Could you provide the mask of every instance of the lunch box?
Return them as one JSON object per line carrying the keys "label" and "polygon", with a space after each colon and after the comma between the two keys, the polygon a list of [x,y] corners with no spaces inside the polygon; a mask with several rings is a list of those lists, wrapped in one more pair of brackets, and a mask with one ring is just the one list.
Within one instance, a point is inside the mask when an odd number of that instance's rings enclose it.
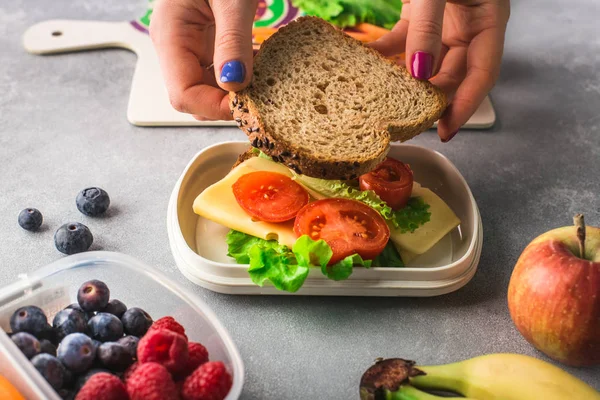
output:
{"label": "lunch box", "polygon": [[348,280],[336,281],[327,279],[318,268],[312,269],[302,287],[295,293],[281,292],[268,283],[261,287],[252,282],[247,272],[247,265],[236,264],[232,258],[227,257],[227,247],[225,237],[229,229],[196,215],[192,208],[193,201],[205,188],[223,178],[231,169],[240,154],[248,149],[248,142],[223,142],[203,149],[189,163],[174,187],[169,203],[167,221],[170,244],[175,261],[182,274],[194,283],[210,290],[226,294],[370,296],[435,296],[455,291],[469,282],[475,273],[479,261],[483,240],[481,217],[475,200],[468,185],[456,167],[444,156],[438,152],[413,144],[393,144],[388,155],[411,165],[415,181],[434,192],[444,200],[461,220],[460,225],[441,240],[430,250],[402,268],[355,268]]}
{"label": "lunch box", "polygon": [[77,291],[81,284],[92,279],[98,279],[106,283],[111,291],[111,297],[121,300],[129,307],[140,307],[149,313],[155,321],[164,316],[172,316],[183,325],[190,340],[201,343],[207,348],[211,361],[223,361],[232,375],[233,383],[227,398],[231,400],[239,398],[244,380],[244,366],[238,351],[230,336],[210,309],[201,299],[184,289],[154,269],[129,256],[114,252],[97,251],[81,253],[63,258],[36,271],[30,275],[22,275],[19,280],[0,289],[0,325],[3,329],[0,333],[0,375],[4,376],[29,400],[45,399],[60,400],[58,395],[14,344],[5,332],[10,331],[9,319],[13,312],[21,306],[36,305],[44,310],[50,323],[56,313],[76,300]]}

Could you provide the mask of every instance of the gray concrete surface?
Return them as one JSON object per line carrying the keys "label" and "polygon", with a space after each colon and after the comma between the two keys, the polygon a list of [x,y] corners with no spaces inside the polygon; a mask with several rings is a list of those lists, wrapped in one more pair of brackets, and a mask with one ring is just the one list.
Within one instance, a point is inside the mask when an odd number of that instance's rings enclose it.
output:
{"label": "gray concrete surface", "polygon": [[[506,305],[507,284],[515,261],[529,240],[548,229],[570,224],[574,213],[583,211],[589,224],[600,225],[600,73],[599,6],[595,0],[514,2],[501,75],[492,95],[500,122],[490,131],[464,131],[446,145],[431,131],[413,141],[448,155],[464,175],[481,209],[484,229],[484,246],[478,273],[465,288],[443,297],[419,299],[396,298],[240,297],[216,294],[194,286],[179,273],[171,256],[166,229],[167,202],[173,186],[189,159],[203,147],[220,141],[246,138],[242,132],[232,128],[141,128],[130,125],[124,118],[136,55],[120,49],[44,57],[28,55],[21,46],[21,35],[32,23],[55,18],[115,20],[137,18],[144,9],[144,1],[13,0],[0,3],[0,286],[61,257],[52,244],[53,231],[61,224],[75,219],[89,225],[97,238],[93,248],[126,253],[157,267],[204,299],[216,312],[239,346],[247,370],[243,399],[357,398],[359,377],[376,357],[405,357],[423,364],[446,363],[486,353],[515,352],[547,359],[528,344],[513,327]],[[74,203],[77,192],[88,185],[100,185],[112,195],[113,207],[108,218],[90,219],[79,214]],[[45,231],[33,235],[17,227],[18,210],[31,206],[39,208],[45,216]],[[566,369],[600,390],[600,368]]]}

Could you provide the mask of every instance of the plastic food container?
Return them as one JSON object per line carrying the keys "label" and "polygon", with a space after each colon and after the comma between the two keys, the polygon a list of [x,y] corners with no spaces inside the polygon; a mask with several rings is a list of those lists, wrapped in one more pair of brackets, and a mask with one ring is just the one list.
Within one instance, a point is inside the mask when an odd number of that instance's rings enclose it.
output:
{"label": "plastic food container", "polygon": [[[403,268],[356,268],[351,276],[345,281],[333,281],[328,279],[317,269],[312,270],[301,289],[293,295],[400,296],[435,296],[455,291],[469,282],[477,269],[483,241],[481,220],[477,205],[468,185],[456,167],[445,157],[439,153],[420,146],[404,144],[392,145],[389,155],[410,164],[414,172],[415,180],[441,197],[461,220],[461,224],[427,252],[409,263]],[[192,210],[193,201],[202,190],[221,179],[230,171],[238,156],[248,148],[248,142],[225,142],[205,148],[195,156],[184,170],[173,191],[169,204],[167,225],[172,252],[179,269],[192,282],[214,291],[230,294],[291,294],[278,290],[270,285],[259,287],[252,282],[247,273],[247,265],[240,265],[227,256],[225,237],[230,229],[198,216]]]}
{"label": "plastic food container", "polygon": [[44,267],[27,276],[23,276],[20,280],[0,289],[0,325],[3,329],[0,333],[0,374],[6,377],[26,398],[31,400],[44,399],[60,400],[61,399],[4,332],[10,330],[9,319],[16,308],[27,305],[36,305],[44,310],[50,323],[56,313],[68,305],[76,301],[77,290],[83,282],[92,279],[103,280],[111,290],[111,297],[119,299],[129,307],[138,306],[147,311],[155,320],[166,315],[172,316],[183,325],[190,340],[200,342],[208,349],[211,360],[220,360],[226,364],[233,378],[233,385],[226,399],[237,399],[241,392],[244,375],[244,367],[238,351],[230,336],[207,305],[196,296],[186,291],[157,271],[133,258],[119,253],[98,251],[83,253],[67,257]]}

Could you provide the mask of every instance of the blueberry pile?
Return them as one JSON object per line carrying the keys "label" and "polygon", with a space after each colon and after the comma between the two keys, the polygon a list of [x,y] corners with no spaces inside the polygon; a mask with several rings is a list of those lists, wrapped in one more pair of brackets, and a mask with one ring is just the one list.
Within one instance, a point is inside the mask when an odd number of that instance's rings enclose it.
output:
{"label": "blueberry pile", "polygon": [[[90,230],[86,225],[75,222],[65,224],[58,228],[54,235],[55,248],[63,253],[69,255],[87,251],[91,246],[93,242],[93,236]],[[96,217],[102,215],[108,210],[110,203],[110,198],[106,191],[97,187],[89,187],[79,192],[76,198],[76,206],[81,213],[90,217]],[[24,229],[30,231],[35,231],[39,229],[43,222],[43,217],[40,211],[34,208],[26,208],[19,213],[18,220],[19,225]]]}
{"label": "blueberry pile", "polygon": [[73,303],[57,313],[50,324],[43,310],[32,305],[16,309],[10,318],[11,338],[14,343],[46,380],[59,394],[63,399],[74,399],[77,393],[92,376],[101,372],[108,372],[120,378],[125,370],[137,360],[137,346],[140,338],[144,336],[153,323],[152,318],[143,309],[135,307],[129,308],[122,302],[116,299],[110,299],[110,290],[104,282],[97,280],[91,280],[82,284],[77,293],[77,303]]}

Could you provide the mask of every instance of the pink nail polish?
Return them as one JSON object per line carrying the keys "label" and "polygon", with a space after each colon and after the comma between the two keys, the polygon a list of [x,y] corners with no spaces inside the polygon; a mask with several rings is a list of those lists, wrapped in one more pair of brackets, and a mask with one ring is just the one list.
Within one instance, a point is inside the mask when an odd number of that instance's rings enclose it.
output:
{"label": "pink nail polish", "polygon": [[446,139],[445,139],[440,140],[444,143],[446,143],[450,141],[459,131],[458,130],[449,135]]}
{"label": "pink nail polish", "polygon": [[411,66],[412,70],[412,74],[416,79],[425,80],[431,78],[433,71],[433,57],[431,54],[421,51],[416,51],[412,56]]}

